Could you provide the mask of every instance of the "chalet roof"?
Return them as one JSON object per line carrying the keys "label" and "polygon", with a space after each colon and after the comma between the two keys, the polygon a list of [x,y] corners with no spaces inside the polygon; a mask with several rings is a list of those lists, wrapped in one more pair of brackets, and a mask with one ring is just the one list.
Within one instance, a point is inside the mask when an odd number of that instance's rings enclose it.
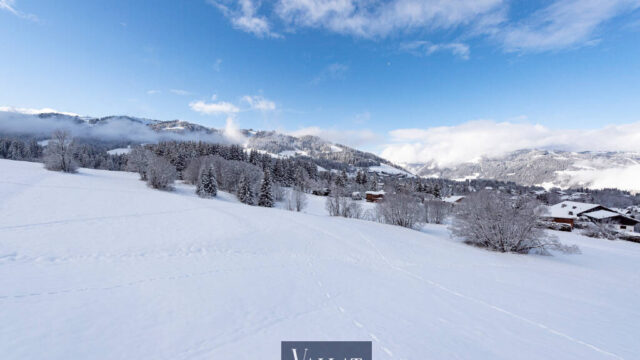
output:
{"label": "chalet roof", "polygon": [[450,196],[448,197],[443,199],[444,202],[451,203],[455,203],[466,197],[464,196]]}
{"label": "chalet roof", "polygon": [[619,216],[621,216],[622,215],[616,212],[605,210],[596,210],[598,211],[589,212],[583,215],[595,219],[604,219],[611,218]]}
{"label": "chalet roof", "polygon": [[585,203],[570,201],[564,201],[555,205],[548,207],[549,212],[548,217],[559,218],[576,219],[580,214],[585,212],[596,208],[602,206],[598,204]]}

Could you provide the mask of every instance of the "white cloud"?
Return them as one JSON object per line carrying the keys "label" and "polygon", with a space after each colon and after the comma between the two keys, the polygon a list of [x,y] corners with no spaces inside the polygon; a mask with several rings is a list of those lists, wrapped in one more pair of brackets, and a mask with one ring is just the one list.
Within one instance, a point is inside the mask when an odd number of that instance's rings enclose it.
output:
{"label": "white cloud", "polygon": [[326,140],[345,145],[355,147],[377,143],[381,140],[379,136],[369,130],[351,130],[329,129],[323,129],[319,127],[308,127],[293,131],[288,132],[288,134],[298,137],[300,136],[311,135],[319,137]]}
{"label": "white cloud", "polygon": [[291,25],[327,29],[334,32],[368,38],[386,36],[393,32],[420,29],[448,29],[461,25],[468,24],[482,16],[491,13],[503,4],[503,0],[466,0],[444,1],[406,0],[395,0],[386,2],[363,0],[279,0],[276,5],[276,13],[285,22]]}
{"label": "white cloud", "polygon": [[400,49],[418,55],[431,55],[437,52],[444,52],[442,51],[450,52],[454,55],[466,60],[469,59],[470,54],[470,50],[469,46],[463,43],[456,42],[435,44],[428,41],[418,40],[420,41],[413,41],[401,44]]}
{"label": "white cloud", "polygon": [[5,112],[11,112],[32,115],[47,113],[55,113],[72,116],[81,116],[77,114],[69,112],[58,111],[54,109],[48,108],[35,109],[31,108],[25,108],[9,106],[0,106],[0,111]]}
{"label": "white cloud", "polygon": [[392,143],[387,145],[380,155],[396,163],[427,163],[432,162],[440,166],[450,166],[484,157],[500,156],[515,150],[534,148],[573,151],[640,151],[640,122],[622,125],[611,125],[592,130],[582,129],[575,130],[551,129],[541,125],[524,123],[497,122],[486,120],[466,122],[460,125],[436,127],[425,129],[399,129],[390,132]]}
{"label": "white cloud", "polygon": [[271,31],[271,26],[265,17],[257,14],[257,12],[260,6],[260,2],[252,0],[238,0],[234,1],[224,0],[209,0],[209,2],[218,8],[225,16],[231,20],[233,26],[238,29],[255,35],[259,37],[281,37],[280,35]]}
{"label": "white cloud", "polygon": [[192,101],[189,105],[192,110],[198,112],[202,114],[217,115],[222,114],[234,114],[240,112],[239,108],[231,103],[222,101],[220,102],[216,102],[208,103],[204,101]]}
{"label": "white cloud", "polygon": [[159,90],[151,89],[153,90],[149,90],[146,92],[148,95],[152,95],[161,93],[161,91]]}
{"label": "white cloud", "polygon": [[24,13],[16,9],[15,4],[15,0],[0,0],[0,10],[4,10],[9,12],[16,16],[33,21],[38,21],[38,17],[32,14]]}
{"label": "white cloud", "polygon": [[[274,0],[273,6],[261,6],[260,0],[209,0],[229,18],[234,27],[261,37],[279,37],[273,29],[278,26],[291,33],[301,28],[321,29],[335,33],[369,39],[392,37],[411,39],[412,34],[431,34],[438,31],[445,36],[454,36],[458,38],[483,37],[499,43],[506,51],[533,52],[556,50],[598,43],[594,35],[600,27],[608,21],[622,14],[628,13],[640,7],[640,0],[551,0],[532,4],[520,2],[527,8],[534,8],[527,13],[510,9],[515,0],[391,0],[387,1],[369,0]],[[464,44],[445,39],[441,44],[430,42],[423,52],[428,54],[440,51],[449,51],[462,58],[469,58],[469,47]]]}
{"label": "white cloud", "polygon": [[598,40],[591,37],[597,28],[607,21],[623,13],[628,12],[640,7],[640,0],[557,0],[548,6],[535,12],[531,16],[516,24],[510,25],[497,33],[497,37],[502,41],[506,49],[510,51],[538,51],[555,50],[573,46],[592,43]]}
{"label": "white cloud", "polygon": [[252,96],[246,95],[241,99],[249,105],[251,109],[263,111],[272,111],[276,109],[276,104],[272,101],[268,100],[261,96]]}
{"label": "white cloud", "polygon": [[170,89],[169,91],[174,94],[177,95],[184,96],[191,95],[192,93],[188,91],[180,89]]}

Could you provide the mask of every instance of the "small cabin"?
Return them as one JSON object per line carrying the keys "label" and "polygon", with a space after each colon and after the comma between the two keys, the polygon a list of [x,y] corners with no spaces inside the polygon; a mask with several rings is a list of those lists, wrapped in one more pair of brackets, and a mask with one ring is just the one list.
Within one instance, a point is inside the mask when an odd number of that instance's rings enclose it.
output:
{"label": "small cabin", "polygon": [[351,199],[356,201],[360,200],[364,199],[363,198],[360,192],[352,192],[351,197]]}
{"label": "small cabin", "polygon": [[383,199],[384,199],[385,192],[383,191],[368,191],[365,193],[366,197],[366,201],[369,202],[377,202]]}
{"label": "small cabin", "polygon": [[330,190],[327,188],[321,188],[323,189],[318,189],[312,190],[312,195],[321,196],[327,196],[330,194]]}

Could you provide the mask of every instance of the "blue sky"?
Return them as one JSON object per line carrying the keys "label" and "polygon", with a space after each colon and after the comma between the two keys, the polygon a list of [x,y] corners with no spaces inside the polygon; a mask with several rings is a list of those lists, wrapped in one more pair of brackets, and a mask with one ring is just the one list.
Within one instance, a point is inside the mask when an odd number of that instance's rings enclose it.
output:
{"label": "blue sky", "polygon": [[316,134],[383,153],[389,143],[433,145],[407,135],[401,129],[454,129],[481,121],[488,128],[503,123],[544,127],[551,130],[594,129],[638,123],[640,105],[640,0],[547,0],[543,1],[471,0],[444,1],[412,0],[288,0],[88,1],[0,0],[0,105],[27,108],[49,108],[87,115],[127,114],[164,120],[181,119],[222,128],[229,117],[240,127]]}

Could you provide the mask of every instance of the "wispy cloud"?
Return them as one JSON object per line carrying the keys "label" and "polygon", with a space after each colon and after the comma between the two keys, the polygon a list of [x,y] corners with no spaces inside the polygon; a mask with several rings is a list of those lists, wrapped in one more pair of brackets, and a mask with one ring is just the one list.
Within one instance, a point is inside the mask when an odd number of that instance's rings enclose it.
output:
{"label": "wispy cloud", "polygon": [[222,101],[218,102],[207,102],[199,100],[200,101],[192,101],[188,106],[194,111],[202,114],[213,115],[217,115],[224,114],[228,115],[237,113],[241,110],[238,107],[231,103]]}
{"label": "wispy cloud", "polygon": [[9,12],[16,16],[33,21],[38,21],[38,17],[35,15],[22,12],[18,10],[15,6],[15,0],[0,0],[0,10],[4,10]]}
{"label": "wispy cloud", "polygon": [[539,51],[556,50],[579,45],[592,44],[598,40],[593,37],[596,30],[607,21],[621,14],[631,11],[640,7],[640,0],[559,0],[535,12],[529,17],[518,23],[509,25],[497,32],[497,36],[508,51]]}
{"label": "wispy cloud", "polygon": [[515,150],[536,148],[541,149],[575,151],[640,151],[640,122],[621,125],[611,125],[596,129],[552,129],[538,124],[505,122],[497,122],[489,120],[477,120],[454,126],[446,126],[423,129],[398,129],[390,132],[391,143],[386,146],[381,155],[389,160],[400,163],[426,163],[433,162],[440,166],[449,166],[475,160],[482,156],[499,156]]}
{"label": "wispy cloud", "polygon": [[152,95],[161,93],[161,91],[159,90],[151,89],[153,90],[149,90],[146,92],[148,95]]}
{"label": "wispy cloud", "polygon": [[[419,33],[424,43],[420,46],[423,54],[448,51],[464,59],[469,57],[469,46],[446,36],[466,39],[479,37],[496,43],[508,52],[537,52],[571,48],[598,43],[597,31],[606,23],[617,16],[630,13],[640,7],[640,0],[552,0],[525,5],[533,10],[523,16],[522,12],[512,11],[514,0],[395,0],[383,1],[361,0],[275,0],[271,6],[261,6],[260,0],[208,0],[218,7],[237,29],[262,37],[279,37],[274,29],[279,28],[292,32],[302,28],[320,29],[339,34],[368,39],[387,38],[392,37],[411,41]],[[429,40],[428,35],[438,32],[440,41]]]}
{"label": "wispy cloud", "polygon": [[247,103],[251,109],[255,110],[264,111],[272,111],[276,110],[276,104],[272,101],[267,99],[260,95],[254,96],[244,95],[242,101]]}
{"label": "wispy cloud", "polygon": [[311,84],[316,85],[325,81],[330,80],[336,80],[343,79],[346,73],[348,72],[349,68],[347,65],[339,63],[330,64],[320,71],[321,72],[312,79]]}
{"label": "wispy cloud", "polygon": [[180,89],[170,89],[169,92],[171,92],[173,94],[183,96],[191,95],[193,93],[191,92],[186,90]]}
{"label": "wispy cloud", "polygon": [[431,55],[437,52],[448,52],[465,60],[468,60],[470,55],[470,50],[469,46],[463,43],[456,42],[435,44],[428,41],[419,40],[404,43],[400,45],[400,49],[411,53],[418,56]]}
{"label": "wispy cloud", "polygon": [[213,70],[217,72],[219,72],[221,71],[221,67],[223,60],[219,58],[214,62],[213,66]]}
{"label": "wispy cloud", "polygon": [[226,17],[230,19],[233,26],[238,29],[252,34],[259,37],[272,37],[277,38],[282,36],[272,31],[269,23],[265,17],[257,14],[261,2],[252,0],[239,0],[235,1],[223,0],[209,0],[207,1],[217,7]]}

